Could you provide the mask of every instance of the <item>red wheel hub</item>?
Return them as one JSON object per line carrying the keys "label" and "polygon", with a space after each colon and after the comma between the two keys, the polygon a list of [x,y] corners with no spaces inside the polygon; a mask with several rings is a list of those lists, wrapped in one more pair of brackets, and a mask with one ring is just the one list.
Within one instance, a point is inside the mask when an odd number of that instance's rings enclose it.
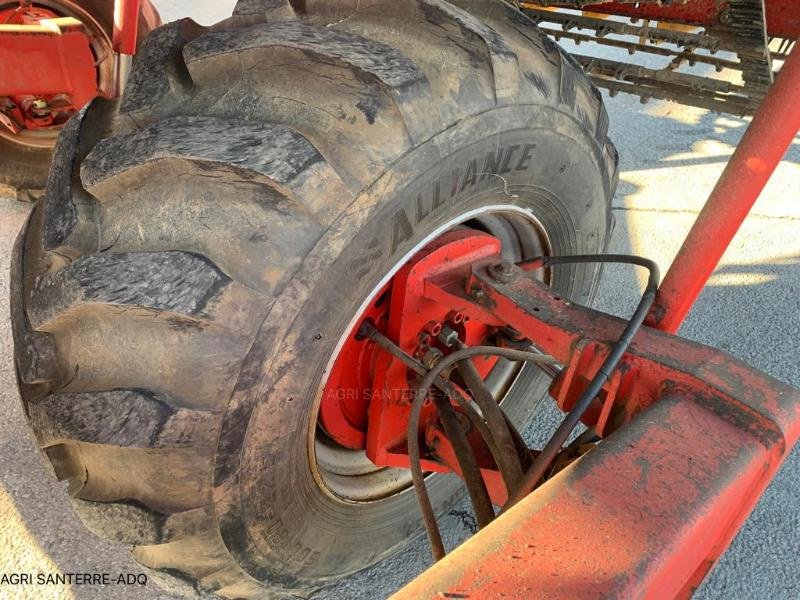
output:
{"label": "red wheel hub", "polygon": [[[435,336],[445,321],[460,332],[460,338],[470,345],[484,344],[496,328],[466,319],[451,308],[423,297],[424,277],[451,273],[456,277],[463,274],[473,263],[500,255],[501,247],[499,240],[483,232],[467,229],[448,231],[429,244],[399,269],[392,279],[374,296],[355,322],[336,358],[323,392],[319,416],[321,427],[334,441],[350,449],[366,449],[368,457],[378,465],[391,465],[394,451],[404,455],[408,413],[415,388],[416,375],[401,362],[384,351],[370,340],[357,338],[358,327],[367,319],[409,354],[423,360],[426,354],[451,351],[439,343]],[[476,359],[475,364],[484,377],[494,364],[496,359]],[[421,419],[421,432],[433,414],[430,408],[426,408]]]}
{"label": "red wheel hub", "polygon": [[62,125],[73,114],[98,94],[98,74],[90,37],[81,25],[73,19],[54,22],[60,16],[53,11],[37,6],[0,9],[0,24],[17,26],[13,32],[0,32],[0,126],[16,134],[24,130],[42,129]]}

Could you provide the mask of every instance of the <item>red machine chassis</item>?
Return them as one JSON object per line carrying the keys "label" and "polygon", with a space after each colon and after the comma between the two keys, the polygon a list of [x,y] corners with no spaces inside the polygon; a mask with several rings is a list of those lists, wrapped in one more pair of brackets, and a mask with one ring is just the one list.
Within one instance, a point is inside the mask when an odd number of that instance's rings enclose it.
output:
{"label": "red machine chassis", "polygon": [[[721,352],[647,327],[640,330],[602,394],[602,401],[587,422],[605,439],[584,456],[551,479],[400,593],[396,598],[487,597],[535,598],[649,597],[687,597],[730,542],[800,435],[800,392],[753,369]],[[565,410],[583,384],[583,376],[593,376],[624,329],[627,321],[567,302],[517,267],[503,284],[489,273],[488,262],[473,266],[469,276],[456,282],[435,277],[425,280],[425,296],[431,300],[447,304],[482,322],[509,325],[567,366],[556,383],[564,392]]]}
{"label": "red machine chassis", "polygon": [[[716,350],[673,337],[766,182],[800,127],[800,53],[789,58],[664,280],[648,320],[585,419],[604,441],[563,470],[398,594],[397,598],[456,597],[688,597],[729,543],[800,435],[800,393]],[[490,327],[510,326],[566,365],[553,390],[561,408],[568,411],[583,382],[593,376],[625,325],[622,320],[565,302],[517,268],[501,282],[488,273],[488,265],[500,259],[489,253],[457,273],[420,271],[415,275],[421,297],[446,306]],[[404,412],[395,404],[370,406],[367,452],[379,465],[406,465],[409,459],[397,445]],[[709,2],[673,6],[604,4],[591,9],[615,14],[707,24],[719,17],[719,3]],[[119,55],[134,54],[139,0],[116,0],[114,50]],[[770,34],[798,37],[800,20],[795,2],[771,0],[766,3]],[[483,472],[496,503],[501,504],[508,492],[490,467]],[[425,463],[432,470],[455,468],[442,451],[443,461]]]}
{"label": "red machine chassis", "polygon": [[[689,0],[685,2],[643,2],[631,3],[611,2],[592,4],[587,2],[581,7],[586,10],[613,15],[624,16],[669,22],[676,22],[699,25],[707,27],[714,27],[725,21],[725,12],[728,8],[728,0]],[[765,7],[767,31],[770,36],[794,39],[800,36],[800,5],[793,0],[766,0]],[[572,4],[569,2],[552,2],[552,4]]]}
{"label": "red machine chassis", "polygon": [[[762,105],[664,279],[645,326],[638,333],[587,419],[604,441],[556,475],[396,595],[396,599],[491,597],[529,598],[688,597],[729,544],[800,435],[800,392],[755,370],[721,352],[665,333],[677,330],[800,127],[800,53],[794,52]],[[425,279],[425,296],[487,323],[510,326],[567,365],[552,391],[566,411],[586,380],[594,375],[626,323],[620,319],[566,302],[516,268],[499,280],[490,274],[492,259],[473,266],[467,278],[443,281],[440,275]]]}

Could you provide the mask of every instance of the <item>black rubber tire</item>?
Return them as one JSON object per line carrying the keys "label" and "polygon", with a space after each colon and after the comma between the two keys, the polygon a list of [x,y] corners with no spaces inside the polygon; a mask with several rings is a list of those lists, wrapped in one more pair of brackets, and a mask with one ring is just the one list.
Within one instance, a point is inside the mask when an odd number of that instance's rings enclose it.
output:
{"label": "black rubber tire", "polygon": [[[19,200],[30,200],[40,196],[45,187],[54,148],[36,148],[16,143],[0,136],[0,185],[15,188]],[[113,31],[113,18],[114,4],[113,0],[72,0],[96,19],[110,39]],[[157,13],[149,2],[144,2],[139,23],[139,36],[142,41],[158,20]],[[5,3],[0,0],[0,5]]]}
{"label": "black rubber tire", "polygon": [[[490,206],[533,212],[550,236],[553,253],[600,253],[607,245],[617,161],[600,95],[574,63],[512,7],[492,2],[374,2],[355,11],[355,2],[307,1],[297,13],[288,2],[241,0],[230,19],[208,30],[186,19],[157,29],[144,43],[122,102],[95,101],[62,131],[45,197],[37,206],[15,247],[12,298],[17,369],[31,427],[59,479],[67,480],[79,514],[95,533],[134,545],[133,555],[146,566],[180,576],[196,588],[228,598],[272,597],[273,593],[303,594],[394,553],[423,531],[412,495],[406,492],[369,504],[346,503],[325,492],[312,475],[307,433],[326,362],[364,299],[390,269],[442,227]],[[554,285],[577,302],[589,302],[598,276],[594,266],[571,266],[556,271]],[[443,511],[459,497],[457,480],[442,476],[430,485],[434,502]]]}

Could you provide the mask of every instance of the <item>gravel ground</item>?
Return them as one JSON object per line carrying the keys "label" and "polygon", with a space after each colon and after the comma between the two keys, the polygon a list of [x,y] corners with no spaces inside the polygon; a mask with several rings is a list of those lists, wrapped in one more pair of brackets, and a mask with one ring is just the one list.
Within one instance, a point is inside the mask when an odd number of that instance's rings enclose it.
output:
{"label": "gravel ground", "polygon": [[[800,353],[796,344],[800,334],[800,205],[800,142],[796,142],[725,256],[680,333],[689,338],[718,347],[789,383],[800,388]],[[657,102],[642,106],[636,98],[619,97],[608,101],[612,134],[621,154],[620,184],[614,203],[616,222],[611,251],[644,255],[655,259],[665,271],[747,124],[745,120]],[[10,248],[30,208],[0,193],[0,406],[5,417],[0,423],[0,460],[5,466],[0,476],[0,573],[57,573],[82,572],[141,573],[122,546],[101,541],[84,530],[68,506],[66,490],[45,471],[26,425],[14,381],[7,292]],[[792,600],[800,597],[800,523],[795,492],[800,486],[800,456],[794,452],[731,547],[695,596],[704,600],[715,598]],[[321,599],[370,599],[386,597],[429,564],[427,545],[420,540],[405,553],[317,595]],[[151,583],[145,587],[56,586],[16,587],[0,585],[0,598],[120,598],[171,598]],[[643,281],[633,270],[621,267],[606,269],[597,305],[606,310],[622,314],[632,310]],[[204,0],[193,4],[192,17],[209,24],[226,15],[233,2]],[[458,515],[451,515],[444,525],[452,544],[464,538],[467,522]],[[166,21],[185,14],[176,0],[155,0]]]}

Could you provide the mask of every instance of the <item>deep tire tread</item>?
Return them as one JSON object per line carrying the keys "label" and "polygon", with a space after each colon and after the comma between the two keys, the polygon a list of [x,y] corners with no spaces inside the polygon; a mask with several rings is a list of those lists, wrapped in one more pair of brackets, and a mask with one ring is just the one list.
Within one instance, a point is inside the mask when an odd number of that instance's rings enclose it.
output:
{"label": "deep tire tread", "polygon": [[[577,65],[519,12],[501,2],[427,0],[371,6],[353,12],[346,1],[239,0],[232,17],[209,29],[185,19],[155,31],[144,44],[121,102],[98,101],[71,122],[62,135],[46,198],[16,245],[12,295],[18,374],[23,383],[37,386],[25,398],[33,428],[59,479],[68,481],[81,517],[100,535],[135,545],[134,556],[145,565],[188,580],[198,593],[212,592],[227,598],[281,598],[276,589],[252,579],[228,554],[214,510],[214,460],[222,419],[255,332],[325,228],[368,186],[408,151],[460,121],[508,104],[547,105],[579,123],[596,141],[608,196],[616,186],[616,151],[607,137],[608,117],[599,94]],[[310,591],[305,581],[272,582],[298,595]],[[175,192],[164,198],[164,179],[172,182]],[[414,37],[403,27],[414,18]]]}

